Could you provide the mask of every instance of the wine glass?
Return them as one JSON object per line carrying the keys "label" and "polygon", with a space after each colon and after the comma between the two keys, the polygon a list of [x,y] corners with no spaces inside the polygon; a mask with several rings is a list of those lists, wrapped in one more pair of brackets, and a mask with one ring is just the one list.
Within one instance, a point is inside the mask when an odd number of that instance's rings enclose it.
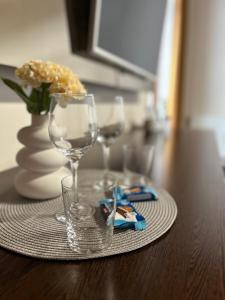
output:
{"label": "wine glass", "polygon": [[[73,200],[76,205],[76,208],[81,219],[87,218],[92,214],[92,210],[91,206],[80,202],[78,191],[78,177],[77,173],[79,164],[79,161],[83,156],[95,143],[97,136],[97,132],[96,115],[94,99],[94,95],[72,95],[70,96],[58,93],[59,94],[52,94],[50,108],[49,131],[50,139],[56,148],[69,160],[71,168],[73,179],[74,198]],[[65,222],[65,217],[61,215],[56,214],[56,219],[61,222]]]}
{"label": "wine glass", "polygon": [[104,190],[111,184],[109,174],[109,166],[110,150],[110,146],[115,143],[116,138],[121,135],[124,129],[124,104],[123,97],[119,96],[113,97],[115,98],[96,102],[96,108],[98,124],[98,134],[97,141],[101,144],[102,148],[103,156],[104,168],[104,172],[103,179],[99,182],[94,185],[95,189],[100,190]]}
{"label": "wine glass", "polygon": [[124,145],[123,148],[123,164],[124,180],[124,184],[129,186],[130,185],[147,185],[149,184],[150,176],[149,178],[150,174],[152,168],[155,150],[155,146],[152,144],[148,144],[144,145],[137,146],[129,145]]}

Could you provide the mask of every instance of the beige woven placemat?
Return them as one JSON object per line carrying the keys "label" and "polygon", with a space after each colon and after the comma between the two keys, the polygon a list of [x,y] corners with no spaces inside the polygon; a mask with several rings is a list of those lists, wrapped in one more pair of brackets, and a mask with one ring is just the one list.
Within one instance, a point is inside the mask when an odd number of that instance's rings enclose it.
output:
{"label": "beige woven placemat", "polygon": [[[171,227],[177,215],[177,207],[175,202],[171,196],[164,190],[160,189],[156,189],[159,195],[159,200],[154,202],[143,202],[135,204],[139,212],[143,214],[147,221],[147,229],[143,231],[123,230],[116,230],[114,233],[112,246],[106,250],[86,256],[73,252],[67,245],[65,225],[59,223],[55,220],[54,216],[56,212],[63,211],[63,206],[61,198],[45,201],[27,200],[18,196],[14,199],[10,199],[0,204],[0,246],[25,255],[39,258],[63,260],[70,260],[87,259],[108,256],[132,251],[147,245],[161,236]],[[80,182],[84,181],[97,180],[102,177],[102,172],[98,170],[82,170],[79,172]],[[116,174],[121,177],[121,172]]]}

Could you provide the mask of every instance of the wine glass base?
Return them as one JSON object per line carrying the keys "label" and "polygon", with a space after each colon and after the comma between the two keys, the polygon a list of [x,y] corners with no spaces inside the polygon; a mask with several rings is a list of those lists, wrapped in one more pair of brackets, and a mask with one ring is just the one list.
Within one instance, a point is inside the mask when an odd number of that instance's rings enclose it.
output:
{"label": "wine glass base", "polygon": [[80,204],[81,203],[75,205],[77,206],[74,207],[76,211],[77,219],[82,220],[87,220],[93,216],[95,212],[95,208],[91,206],[88,204],[82,204],[84,203]]}
{"label": "wine glass base", "polygon": [[149,184],[149,180],[151,180],[145,176],[141,174],[135,173],[131,173],[127,174],[124,174],[120,181],[120,184],[126,186],[136,186],[143,185],[145,186]]}
{"label": "wine glass base", "polygon": [[96,191],[104,191],[108,189],[108,187],[112,186],[113,185],[113,181],[109,180],[105,181],[107,180],[101,180],[99,181],[93,184],[95,185],[93,186]]}
{"label": "wine glass base", "polygon": [[55,215],[55,219],[59,222],[63,224],[67,223],[66,222],[66,218],[64,214],[56,213]]}

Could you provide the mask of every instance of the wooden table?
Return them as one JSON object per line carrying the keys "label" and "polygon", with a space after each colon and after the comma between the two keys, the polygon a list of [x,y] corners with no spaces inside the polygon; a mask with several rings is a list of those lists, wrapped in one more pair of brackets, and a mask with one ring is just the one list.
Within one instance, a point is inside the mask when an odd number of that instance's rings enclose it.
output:
{"label": "wooden table", "polygon": [[[180,133],[171,138],[159,137],[155,140],[157,147],[152,176],[156,183],[168,190],[175,199],[178,206],[178,217],[174,225],[168,233],[155,242],[139,250],[126,254],[94,260],[75,262],[53,262],[29,258],[0,248],[0,299],[33,299],[43,300],[48,299],[139,299],[174,299],[178,300],[193,299],[225,299],[224,283],[225,279],[224,275],[225,267],[224,259],[225,253],[225,221],[224,217],[225,201],[225,192],[223,175],[213,134],[208,132],[192,132]],[[1,198],[5,196],[3,191],[11,185],[13,170],[1,174]],[[141,132],[130,136],[133,142],[141,143],[145,140]],[[114,164],[117,170],[121,161],[120,153]],[[82,164],[88,163],[90,165],[91,154]],[[114,148],[114,159],[118,151]]]}

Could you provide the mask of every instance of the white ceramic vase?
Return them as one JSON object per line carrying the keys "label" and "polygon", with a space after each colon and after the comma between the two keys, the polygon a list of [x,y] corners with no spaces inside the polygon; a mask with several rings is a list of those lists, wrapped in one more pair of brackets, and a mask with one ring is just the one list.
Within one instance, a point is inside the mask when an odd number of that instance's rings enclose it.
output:
{"label": "white ceramic vase", "polygon": [[19,194],[27,198],[43,200],[44,199],[48,199],[56,197],[61,194],[61,178],[69,174],[68,168],[63,167],[67,161],[62,154],[57,151],[49,140],[48,127],[48,115],[32,115],[32,121],[31,126],[23,127],[18,133],[18,140],[25,146],[17,153],[16,160],[20,168],[20,169],[15,178],[15,188]]}

